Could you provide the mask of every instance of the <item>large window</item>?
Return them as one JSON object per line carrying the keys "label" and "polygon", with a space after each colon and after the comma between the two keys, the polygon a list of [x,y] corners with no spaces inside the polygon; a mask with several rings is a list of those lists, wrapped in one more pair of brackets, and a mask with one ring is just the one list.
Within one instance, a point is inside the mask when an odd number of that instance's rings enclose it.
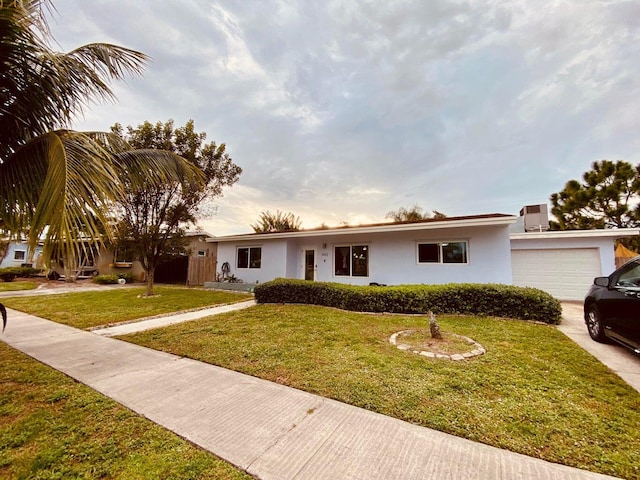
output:
{"label": "large window", "polygon": [[417,248],[418,263],[434,263],[457,264],[464,264],[468,263],[468,243],[465,241],[456,241],[454,242],[422,243],[418,243]]}
{"label": "large window", "polygon": [[365,277],[369,276],[368,265],[369,247],[365,245],[355,245],[353,246],[336,246],[334,252],[334,272],[336,276],[350,276]]}
{"label": "large window", "polygon": [[261,247],[242,247],[237,249],[237,268],[261,268]]}

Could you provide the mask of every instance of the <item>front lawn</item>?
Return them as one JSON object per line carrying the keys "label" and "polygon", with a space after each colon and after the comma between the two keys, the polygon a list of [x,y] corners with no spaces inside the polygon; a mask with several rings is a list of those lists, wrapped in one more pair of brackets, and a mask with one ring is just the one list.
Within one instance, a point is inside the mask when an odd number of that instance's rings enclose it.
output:
{"label": "front lawn", "polygon": [[0,282],[0,292],[12,291],[29,290],[37,288],[38,284],[37,282],[25,280],[26,281]]}
{"label": "front lawn", "polygon": [[236,302],[252,298],[251,294],[171,286],[156,286],[154,289],[155,297],[140,297],[145,291],[145,287],[138,287],[49,295],[43,295],[27,297],[13,297],[1,299],[5,306],[77,328],[87,328],[163,314]]}
{"label": "front lawn", "polygon": [[169,431],[136,414],[93,390],[42,364],[0,342],[0,479],[65,479],[74,478],[167,479],[248,479],[252,478],[211,454],[196,447]]}
{"label": "front lawn", "polygon": [[483,317],[451,316],[438,318],[442,330],[467,336],[482,344],[487,350],[487,354],[460,362],[430,359],[397,349],[387,340],[394,332],[415,328],[428,328],[428,318],[419,316],[369,315],[315,306],[260,305],[253,308],[122,337],[128,341],[221,366],[331,398],[414,423],[546,460],[630,479],[640,477],[638,454],[640,450],[640,395],[554,327],[513,320]]}

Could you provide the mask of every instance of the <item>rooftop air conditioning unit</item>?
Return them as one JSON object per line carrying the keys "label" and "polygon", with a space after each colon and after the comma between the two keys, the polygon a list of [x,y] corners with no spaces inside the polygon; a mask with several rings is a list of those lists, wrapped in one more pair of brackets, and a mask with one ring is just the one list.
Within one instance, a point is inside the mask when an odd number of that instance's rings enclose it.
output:
{"label": "rooftop air conditioning unit", "polygon": [[542,231],[547,231],[550,227],[549,225],[548,208],[546,204],[540,204],[536,205],[529,205],[522,208],[520,212],[520,216],[524,217],[524,228],[525,232]]}

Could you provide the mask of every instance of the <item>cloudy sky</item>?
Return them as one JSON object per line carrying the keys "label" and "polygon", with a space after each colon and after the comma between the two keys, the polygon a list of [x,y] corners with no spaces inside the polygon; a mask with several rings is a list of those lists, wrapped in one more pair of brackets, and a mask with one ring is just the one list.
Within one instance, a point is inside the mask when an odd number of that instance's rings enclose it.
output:
{"label": "cloudy sky", "polygon": [[53,0],[57,11],[49,23],[61,51],[89,42],[111,42],[141,51],[153,58],[143,77],[114,85],[118,103],[91,106],[73,127],[82,130],[107,130],[114,122],[130,125],[174,119],[178,126],[193,118],[197,130],[207,132],[207,140],[225,144],[234,161],[244,169],[241,179],[217,201],[217,214],[199,224],[213,235],[248,233],[262,210],[292,212],[303,220],[302,228],[380,222],[390,210],[418,205],[426,211],[437,210],[450,216],[486,213],[517,214],[522,205],[544,203],[570,179],[579,177],[597,159],[640,161],[640,72],[640,3],[636,0],[464,0],[395,1],[311,0]]}

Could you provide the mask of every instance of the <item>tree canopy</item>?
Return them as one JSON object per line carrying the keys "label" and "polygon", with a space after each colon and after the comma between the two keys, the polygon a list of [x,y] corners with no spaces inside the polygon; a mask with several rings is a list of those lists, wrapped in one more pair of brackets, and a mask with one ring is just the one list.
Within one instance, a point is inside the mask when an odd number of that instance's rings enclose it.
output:
{"label": "tree canopy", "polygon": [[55,250],[65,256],[65,267],[73,265],[85,247],[84,239],[96,240],[111,232],[108,211],[109,207],[124,191],[124,180],[130,174],[166,180],[180,172],[188,174],[193,178],[199,177],[198,169],[171,152],[152,150],[135,151],[119,138],[105,133],[77,132],[65,129],[74,117],[92,102],[115,98],[108,83],[132,75],[139,75],[148,60],[146,55],[123,47],[102,43],[84,45],[66,53],[53,50],[50,45],[54,42],[47,25],[45,13],[54,9],[52,3],[46,0],[14,0],[0,3],[0,173],[0,230],[15,237],[27,232],[31,250],[44,234],[45,240],[43,255],[45,262]]}
{"label": "tree canopy", "polygon": [[439,219],[446,218],[446,215],[436,210],[433,210],[433,217],[427,212],[423,213],[423,209],[417,204],[410,208],[401,207],[397,210],[392,210],[386,214],[386,218],[390,218],[394,223],[411,222],[415,222],[433,218],[434,219]]}
{"label": "tree canopy", "polygon": [[160,149],[178,154],[201,172],[204,181],[190,175],[188,171],[174,179],[135,177],[126,179],[126,194],[115,203],[114,215],[117,219],[116,239],[114,246],[127,249],[132,254],[134,259],[140,261],[146,273],[147,295],[152,295],[155,269],[160,263],[181,252],[185,244],[184,236],[187,226],[196,223],[200,207],[203,202],[222,195],[223,188],[232,185],[237,182],[242,171],[231,159],[224,144],[205,143],[207,133],[195,131],[194,122],[190,120],[182,127],[175,128],[173,120],[152,124],[147,121],[135,128],[128,126],[125,132],[121,125],[115,124],[111,130],[136,149]]}
{"label": "tree canopy", "polygon": [[603,160],[594,162],[591,169],[583,174],[582,181],[573,179],[568,181],[562,191],[552,194],[550,198],[552,206],[551,212],[558,222],[552,222],[552,228],[563,230],[580,229],[640,227],[640,164],[635,166],[623,160],[615,161]]}
{"label": "tree canopy", "polygon": [[300,229],[302,222],[300,218],[296,216],[291,212],[285,213],[278,210],[274,213],[267,211],[262,211],[257,222],[251,225],[255,233],[266,233],[290,231],[296,231]]}

